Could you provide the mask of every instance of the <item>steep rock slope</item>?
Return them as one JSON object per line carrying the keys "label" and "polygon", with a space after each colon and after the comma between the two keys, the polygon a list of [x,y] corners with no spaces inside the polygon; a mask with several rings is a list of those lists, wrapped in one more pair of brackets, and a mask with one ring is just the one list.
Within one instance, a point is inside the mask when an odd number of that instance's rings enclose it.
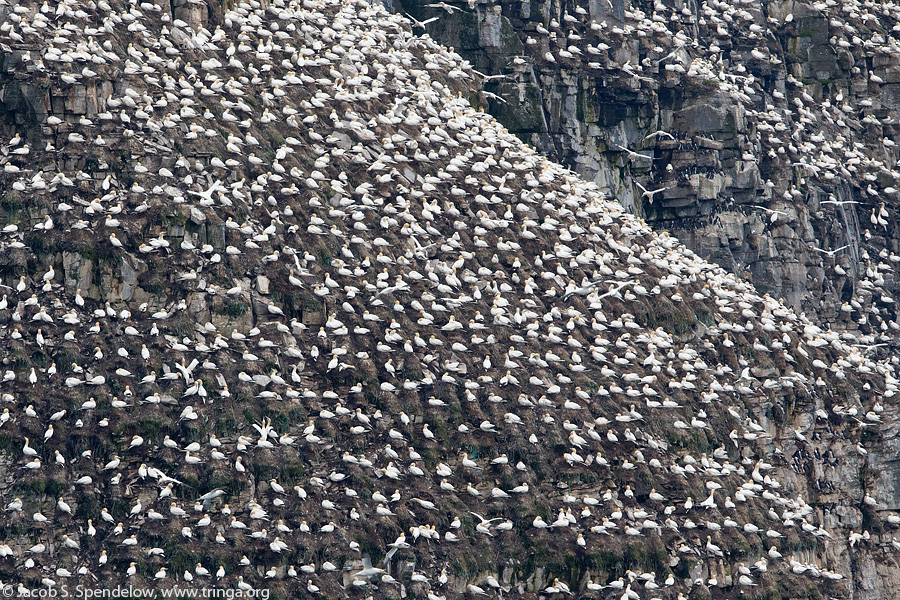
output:
{"label": "steep rock slope", "polygon": [[[675,234],[698,253],[752,279],[759,288],[837,327],[877,331],[881,324],[896,321],[891,307],[873,299],[887,317],[869,315],[873,266],[894,266],[900,253],[896,234],[898,190],[897,149],[898,5],[851,0],[814,2],[620,1],[455,3],[402,2],[397,5],[421,19],[439,17],[426,27],[440,42],[456,47],[487,75],[491,112],[516,133],[618,197],[632,211]],[[896,292],[894,278],[888,275],[887,290]]]}
{"label": "steep rock slope", "polygon": [[[3,471],[0,574],[23,587],[109,585],[265,587],[280,596],[361,597],[576,594],[610,597],[726,597],[759,589],[771,596],[851,596],[859,567],[891,569],[873,554],[847,551],[897,524],[872,495],[821,502],[820,489],[851,475],[865,482],[866,447],[880,441],[885,399],[897,392],[891,365],[874,363],[845,341],[652,229],[578,177],[537,154],[467,101],[475,78],[462,58],[411,32],[405,20],[364,2],[240,2],[221,11],[215,29],[197,7],[101,2],[10,6],[0,31],[3,56],[3,199],[2,400]],[[839,464],[812,444],[825,436],[835,450],[857,449]]]}

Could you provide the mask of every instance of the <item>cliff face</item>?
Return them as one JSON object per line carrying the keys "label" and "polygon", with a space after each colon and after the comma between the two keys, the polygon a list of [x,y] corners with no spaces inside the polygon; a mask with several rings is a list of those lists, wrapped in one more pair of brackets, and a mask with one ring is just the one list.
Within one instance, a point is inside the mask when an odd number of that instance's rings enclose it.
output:
{"label": "cliff face", "polygon": [[[536,597],[554,595],[726,598],[756,590],[770,597],[890,597],[897,574],[891,558],[899,482],[890,468],[898,378],[891,361],[873,361],[881,322],[871,316],[876,335],[836,334],[700,257],[665,232],[655,232],[610,195],[535,152],[474,105],[487,99],[465,59],[413,33],[409,22],[363,2],[98,3],[5,7],[0,31],[3,165],[0,355],[3,365],[0,443],[7,486],[0,488],[0,578],[26,587],[113,584],[270,589],[277,597]],[[727,76],[715,83],[674,70],[670,96],[642,74],[595,87],[590,104],[561,93],[560,84],[514,87],[526,109],[504,108],[533,139],[586,155],[562,130],[583,120],[610,137],[594,165],[629,203],[628,178],[640,173],[697,192],[693,204],[659,191],[654,207],[680,219],[711,209],[723,189],[742,201],[759,192],[760,160],[750,160],[749,86]],[[490,14],[474,22],[463,14],[431,22],[508,50],[519,38],[500,5],[438,8]],[[552,66],[583,52],[567,30],[565,56],[554,45],[514,68],[581,88],[582,80]],[[857,311],[890,304],[888,256],[858,281]],[[665,96],[673,123],[706,134],[646,136],[669,123],[648,108]],[[737,236],[736,210],[715,216]],[[759,242],[741,242],[732,255],[747,256]],[[782,205],[762,230],[781,229]],[[567,25],[591,14],[572,6]],[[640,155],[637,139],[653,148],[652,161]],[[608,54],[627,71],[641,63]],[[827,180],[824,155],[813,166]]]}
{"label": "cliff face", "polygon": [[[650,223],[679,237],[687,246],[843,334],[865,352],[894,360],[898,332],[893,297],[896,291],[898,171],[897,164],[898,12],[893,4],[858,2],[612,2],[512,2],[456,4],[452,12],[424,2],[407,2],[402,7],[420,20],[440,15],[426,29],[442,43],[457,47],[483,74],[490,112],[517,134],[600,186]],[[846,526],[869,525],[858,511],[847,507],[847,496],[833,493],[832,483],[853,499],[871,491],[892,509],[898,505],[897,470],[891,441],[862,459],[834,431],[798,449],[792,429],[778,435],[798,477],[820,490],[824,504],[836,504]],[[885,532],[874,548],[844,556],[854,568],[857,588],[869,597],[892,597],[891,587],[897,576],[882,555],[895,552]],[[817,456],[831,451],[837,459],[830,466],[807,470],[801,459],[812,449]],[[895,416],[896,410],[889,401],[885,409]]]}
{"label": "cliff face", "polygon": [[[459,49],[488,79],[489,109],[511,130],[613,194],[649,222],[674,233],[702,255],[753,278],[756,285],[793,306],[833,323],[840,320],[839,307],[856,295],[867,265],[882,250],[899,251],[892,237],[897,190],[895,131],[897,120],[897,11],[890,5],[855,2],[742,2],[738,3],[620,2],[509,2],[460,4],[449,10],[410,1],[402,7],[418,18],[441,16],[426,29],[441,42]],[[871,211],[886,202],[886,224],[870,223]],[[829,251],[850,245],[833,255],[815,250]]]}

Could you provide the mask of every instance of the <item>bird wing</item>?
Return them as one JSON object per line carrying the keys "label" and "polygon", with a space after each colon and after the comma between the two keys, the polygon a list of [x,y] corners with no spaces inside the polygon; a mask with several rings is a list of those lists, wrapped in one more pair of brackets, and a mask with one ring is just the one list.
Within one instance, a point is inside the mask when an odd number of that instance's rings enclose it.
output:
{"label": "bird wing", "polygon": [[205,494],[198,498],[198,500],[208,500],[217,497],[224,492],[220,489],[216,489]]}
{"label": "bird wing", "polygon": [[383,561],[383,565],[387,565],[391,559],[398,550],[398,547],[394,546],[386,555]]}
{"label": "bird wing", "polygon": [[477,517],[483,523],[487,522],[487,520],[483,517],[475,512],[469,511],[469,513]]}

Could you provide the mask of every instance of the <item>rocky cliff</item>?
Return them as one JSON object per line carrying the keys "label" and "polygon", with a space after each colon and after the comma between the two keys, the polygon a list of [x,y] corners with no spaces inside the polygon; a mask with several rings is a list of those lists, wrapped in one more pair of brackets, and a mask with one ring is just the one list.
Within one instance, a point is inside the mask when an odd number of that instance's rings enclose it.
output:
{"label": "rocky cliff", "polygon": [[[102,2],[4,6],[1,34],[2,241],[0,470],[6,482],[0,491],[0,577],[21,589],[132,586],[266,590],[276,597],[428,597],[573,595],[604,598],[891,597],[895,572],[894,472],[876,470],[890,460],[898,379],[891,360],[875,360],[876,335],[832,331],[652,228],[595,185],[542,156],[484,112],[476,74],[463,57],[413,33],[413,23],[365,2],[120,3]],[[868,310],[890,303],[887,262],[859,281]],[[727,147],[713,133],[668,149],[673,157],[693,143],[726,162]],[[733,103],[723,94],[719,108],[697,107],[693,118],[725,127]],[[621,137],[621,161],[646,161]],[[750,92],[726,77],[720,94]],[[496,10],[496,34],[516,38]],[[525,86],[522,97],[544,97],[543,88]]]}
{"label": "rocky cliff", "polygon": [[[890,358],[896,353],[898,328],[893,299],[896,290],[898,173],[896,166],[898,12],[892,3],[842,2],[595,2],[402,3],[400,9],[421,20],[438,18],[423,25],[438,41],[457,48],[480,70],[490,112],[521,137],[594,182],[647,221],[678,236],[689,247],[845,335],[864,352]],[[873,489],[892,507],[897,506],[894,455],[889,446],[867,458],[867,468],[843,475],[843,482],[859,482],[853,496]],[[882,585],[871,562],[862,561],[858,583],[869,594]],[[815,451],[827,452],[830,438]],[[880,545],[891,553],[886,536]]]}
{"label": "rocky cliff", "polygon": [[835,325],[841,322],[841,305],[867,293],[858,286],[871,266],[900,251],[893,239],[898,183],[896,144],[898,65],[898,12],[892,3],[847,2],[609,2],[401,3],[402,9],[421,19],[439,17],[425,26],[436,39],[459,50],[486,76],[490,112],[517,134],[619,198],[630,210],[680,237],[698,253],[752,279],[757,286],[796,307]]}

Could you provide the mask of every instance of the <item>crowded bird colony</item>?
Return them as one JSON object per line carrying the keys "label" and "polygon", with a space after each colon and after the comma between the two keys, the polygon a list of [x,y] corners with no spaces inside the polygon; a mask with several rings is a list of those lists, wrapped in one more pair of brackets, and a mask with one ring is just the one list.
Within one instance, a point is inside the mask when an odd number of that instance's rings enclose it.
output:
{"label": "crowded bird colony", "polygon": [[[684,598],[701,591],[719,598],[759,590],[846,592],[846,570],[835,553],[837,516],[813,496],[835,471],[826,454],[806,452],[800,469],[782,446],[809,448],[827,430],[849,448],[848,465],[865,465],[866,443],[880,435],[883,405],[898,389],[893,367],[867,359],[858,349],[646,226],[589,184],[543,158],[477,109],[477,81],[460,56],[412,32],[406,19],[359,0],[228,2],[217,23],[181,21],[166,4],[100,1],[6,4],[0,35],[4,103],[3,188],[0,427],[3,468],[0,573],[4,583],[27,589],[116,584],[269,590],[284,597],[530,597],[568,593],[601,598]],[[886,529],[900,522],[868,495],[858,503]],[[859,529],[849,544],[865,543],[870,534]]]}

